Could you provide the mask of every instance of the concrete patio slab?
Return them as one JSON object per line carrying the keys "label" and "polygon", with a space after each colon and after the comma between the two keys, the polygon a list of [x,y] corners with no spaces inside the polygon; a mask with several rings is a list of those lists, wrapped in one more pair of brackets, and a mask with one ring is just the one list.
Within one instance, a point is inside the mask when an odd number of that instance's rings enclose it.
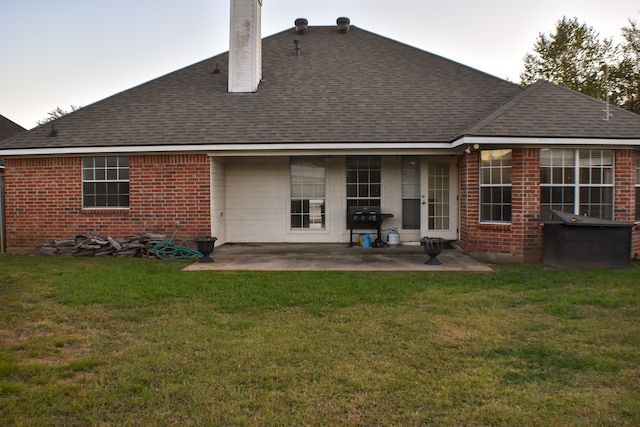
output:
{"label": "concrete patio slab", "polygon": [[441,265],[425,265],[427,257],[419,245],[386,246],[381,248],[364,248],[356,246],[350,247],[346,244],[272,244],[254,243],[252,244],[226,244],[216,248],[212,256],[214,263],[195,263],[185,268],[184,271],[240,271],[244,270],[265,271],[329,271],[430,272],[439,271],[462,272],[492,272],[491,268],[464,254],[456,249],[446,249],[437,257]]}

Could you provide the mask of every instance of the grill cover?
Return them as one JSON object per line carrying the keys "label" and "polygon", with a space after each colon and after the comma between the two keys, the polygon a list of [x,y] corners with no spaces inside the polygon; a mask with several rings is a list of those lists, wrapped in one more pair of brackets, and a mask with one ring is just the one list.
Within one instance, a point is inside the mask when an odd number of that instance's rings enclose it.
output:
{"label": "grill cover", "polygon": [[632,253],[631,247],[633,223],[629,223],[575,215],[563,212],[552,210],[553,215],[558,220],[544,223],[543,258],[543,264],[558,267],[589,268],[630,268]]}

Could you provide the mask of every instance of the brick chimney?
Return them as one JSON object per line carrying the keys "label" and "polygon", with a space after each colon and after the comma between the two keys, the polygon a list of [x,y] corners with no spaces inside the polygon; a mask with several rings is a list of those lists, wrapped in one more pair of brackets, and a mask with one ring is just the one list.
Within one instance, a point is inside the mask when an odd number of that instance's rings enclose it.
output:
{"label": "brick chimney", "polygon": [[231,0],[230,44],[229,57],[229,66],[228,89],[229,93],[250,93],[256,91],[262,77],[261,11],[262,5],[262,0]]}

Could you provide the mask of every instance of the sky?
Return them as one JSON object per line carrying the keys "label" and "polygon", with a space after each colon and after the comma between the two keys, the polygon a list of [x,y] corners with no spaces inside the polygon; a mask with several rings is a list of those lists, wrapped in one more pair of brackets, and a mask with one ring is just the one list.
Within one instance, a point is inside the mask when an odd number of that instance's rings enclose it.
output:
{"label": "sky", "polygon": [[[84,107],[112,95],[228,50],[230,0],[0,0],[0,114],[29,130],[58,107],[68,111],[73,106]],[[307,18],[310,25],[334,25],[339,16],[349,17],[353,25],[517,83],[524,66],[523,58],[533,47],[540,33],[550,34],[563,16],[585,22],[605,37],[621,43],[621,28],[628,25],[629,19],[640,21],[640,3],[636,0],[539,0],[535,2],[515,0],[451,0],[445,1],[407,0],[263,0],[262,37],[292,28],[297,17]]]}

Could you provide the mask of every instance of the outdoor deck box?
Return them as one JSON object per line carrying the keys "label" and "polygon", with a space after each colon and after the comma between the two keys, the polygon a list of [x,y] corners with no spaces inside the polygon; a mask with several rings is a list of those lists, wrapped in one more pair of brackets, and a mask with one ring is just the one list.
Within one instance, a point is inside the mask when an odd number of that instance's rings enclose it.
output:
{"label": "outdoor deck box", "polygon": [[543,264],[558,267],[587,268],[630,268],[632,253],[632,230],[635,224],[571,214],[553,210],[554,220],[544,224],[543,259]]}

